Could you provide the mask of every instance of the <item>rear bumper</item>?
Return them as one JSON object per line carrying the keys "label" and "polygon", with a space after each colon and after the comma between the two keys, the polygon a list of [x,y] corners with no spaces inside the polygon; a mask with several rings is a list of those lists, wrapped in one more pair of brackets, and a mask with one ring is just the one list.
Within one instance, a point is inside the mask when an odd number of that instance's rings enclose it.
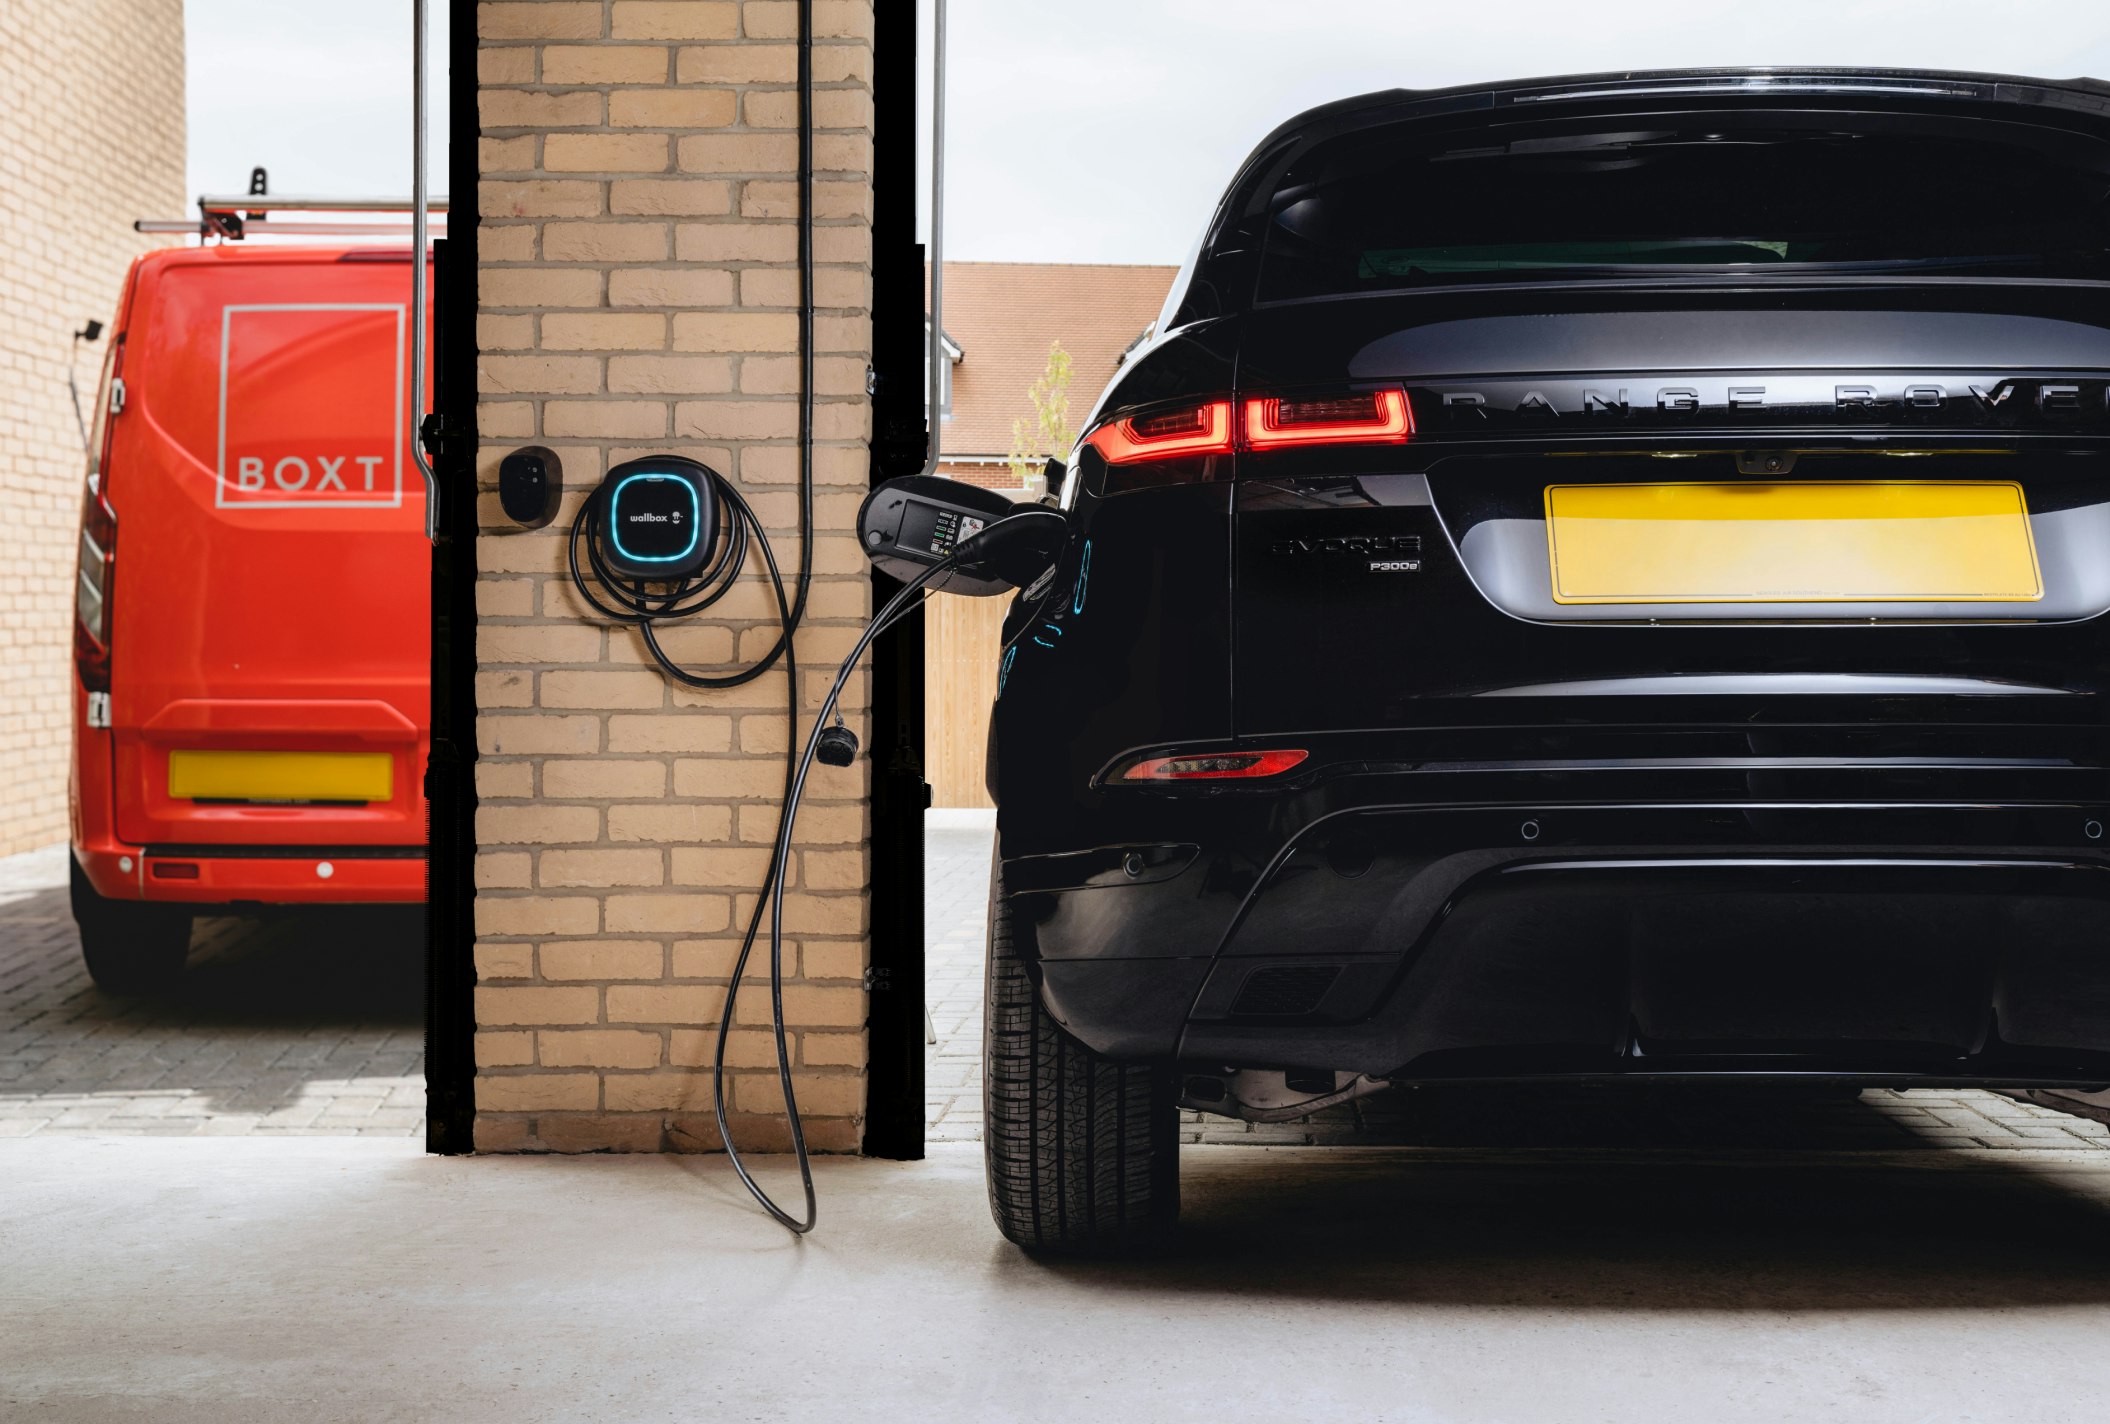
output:
{"label": "rear bumper", "polygon": [[[421,840],[424,803],[416,775],[425,758],[421,732],[385,702],[278,701],[231,704],[195,700],[171,702],[154,724],[158,736],[152,776],[143,776],[112,733],[85,725],[85,699],[76,682],[74,740],[69,803],[73,855],[96,893],[109,899],[211,906],[422,903],[426,897],[425,850]],[[172,747],[212,749],[232,740],[236,747],[314,751],[333,739],[350,750],[388,750],[397,758],[392,800],[378,805],[333,807],[219,804],[148,797],[160,809],[142,824],[127,824],[124,807],[140,803],[121,787],[168,788],[167,753]]]}
{"label": "rear bumper", "polygon": [[1035,931],[1044,1001],[1070,1030],[1104,1053],[1218,1066],[1333,1068],[1401,1081],[1559,1076],[1816,1073],[1874,1082],[2110,1082],[2110,870],[2100,805],[1981,804],[1549,804],[1364,806],[1320,816],[1262,857],[1207,839],[1006,863],[1006,884]]}
{"label": "rear bumper", "polygon": [[426,866],[423,846],[131,846],[109,841],[74,848],[74,854],[96,892],[105,898],[200,906],[421,903],[426,898]]}

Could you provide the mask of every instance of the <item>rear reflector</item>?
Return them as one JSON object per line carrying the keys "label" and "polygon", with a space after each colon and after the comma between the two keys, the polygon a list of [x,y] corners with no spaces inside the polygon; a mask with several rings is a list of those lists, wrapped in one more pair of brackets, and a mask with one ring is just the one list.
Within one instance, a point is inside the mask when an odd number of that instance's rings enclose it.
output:
{"label": "rear reflector", "polygon": [[1263,450],[1304,444],[1403,443],[1412,435],[1412,417],[1404,391],[1389,389],[1343,396],[1305,399],[1270,397],[1251,399],[1245,403],[1245,438],[1250,449]]}
{"label": "rear reflector", "polygon": [[196,880],[201,876],[198,864],[190,862],[157,861],[152,864],[152,877],[158,879],[177,879]]}
{"label": "rear reflector", "polygon": [[1233,446],[1231,404],[1227,401],[1215,401],[1184,409],[1123,418],[1097,427],[1085,439],[1110,465],[1187,456],[1229,453]]}
{"label": "rear reflector", "polygon": [[[1246,977],[1229,1011],[1235,1016],[1272,1017],[1294,1017],[1314,1012],[1344,968],[1339,964],[1267,966],[1254,971]],[[1336,1084],[1329,1073],[1321,1092],[1332,1092]]]}
{"label": "rear reflector", "polygon": [[1272,750],[1255,752],[1230,752],[1151,758],[1136,763],[1121,772],[1116,779],[1125,782],[1147,781],[1151,782],[1261,778],[1276,775],[1305,761],[1309,754],[1303,750]]}

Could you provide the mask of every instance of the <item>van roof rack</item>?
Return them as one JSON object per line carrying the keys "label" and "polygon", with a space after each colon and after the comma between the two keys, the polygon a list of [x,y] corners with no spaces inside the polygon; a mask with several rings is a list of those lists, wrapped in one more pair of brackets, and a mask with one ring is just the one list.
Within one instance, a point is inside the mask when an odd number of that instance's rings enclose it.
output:
{"label": "van roof rack", "polygon": [[[254,235],[343,236],[369,237],[408,236],[413,229],[411,223],[281,220],[272,215],[280,213],[364,214],[369,213],[408,213],[413,209],[409,198],[354,198],[249,194],[237,196],[200,196],[196,219],[140,219],[132,225],[140,233],[195,233],[203,239],[238,241]],[[428,212],[446,214],[449,200],[444,195],[428,198]]]}

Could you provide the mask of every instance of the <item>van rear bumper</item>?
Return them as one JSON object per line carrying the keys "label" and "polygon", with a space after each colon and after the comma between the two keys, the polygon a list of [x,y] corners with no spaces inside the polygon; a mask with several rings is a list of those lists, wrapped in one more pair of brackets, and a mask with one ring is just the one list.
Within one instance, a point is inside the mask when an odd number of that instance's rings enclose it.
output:
{"label": "van rear bumper", "polygon": [[171,845],[129,846],[113,841],[73,849],[95,892],[106,898],[199,906],[422,903],[426,897],[426,865],[423,845],[307,846]]}

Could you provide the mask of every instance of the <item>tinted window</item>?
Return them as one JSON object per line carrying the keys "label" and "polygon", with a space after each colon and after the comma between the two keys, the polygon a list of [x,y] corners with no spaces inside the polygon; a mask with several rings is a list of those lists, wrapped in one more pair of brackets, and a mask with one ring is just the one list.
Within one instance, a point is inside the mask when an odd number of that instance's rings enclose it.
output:
{"label": "tinted window", "polygon": [[1315,149],[1286,172],[1270,204],[1257,298],[1263,301],[1430,285],[1656,275],[1920,275],[2108,276],[2105,197],[2110,188],[2092,149],[2081,159],[1983,139],[1754,126],[1752,121],[1712,116],[1702,126],[1540,134],[1499,143],[1406,144],[1381,132],[1356,135]]}

